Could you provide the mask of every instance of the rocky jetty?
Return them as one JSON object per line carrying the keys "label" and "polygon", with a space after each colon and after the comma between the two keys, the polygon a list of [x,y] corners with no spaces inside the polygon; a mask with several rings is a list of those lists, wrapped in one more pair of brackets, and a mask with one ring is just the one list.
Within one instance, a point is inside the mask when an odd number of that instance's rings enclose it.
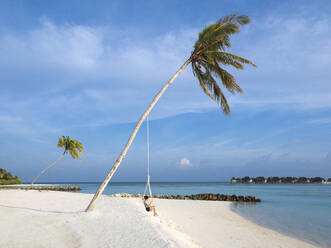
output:
{"label": "rocky jetty", "polygon": [[[255,197],[256,196],[228,195],[220,194],[206,193],[202,193],[204,194],[183,195],[153,195],[153,198],[166,199],[188,200],[196,200],[217,201],[223,201],[242,202],[261,202],[261,200],[260,199]],[[129,198],[131,197],[136,198],[141,198],[144,196],[141,194],[133,194],[122,193],[118,194],[113,194],[109,196],[112,197],[118,197]]]}
{"label": "rocky jetty", "polygon": [[[296,178],[298,177],[267,177],[269,178],[259,177],[253,178],[246,176],[247,177],[239,178],[234,178],[233,176],[230,182],[233,183],[251,183],[262,184],[266,183],[275,184],[275,183],[282,184],[293,184],[302,183],[300,184],[309,183],[326,183],[325,179],[320,177],[316,177],[310,178],[302,177]],[[330,177],[327,182],[331,182]]]}
{"label": "rocky jetty", "polygon": [[78,191],[82,190],[79,187],[75,186],[2,186],[1,185],[0,190],[3,189],[29,190],[37,190],[42,191],[40,190],[47,191],[66,191],[71,192]]}

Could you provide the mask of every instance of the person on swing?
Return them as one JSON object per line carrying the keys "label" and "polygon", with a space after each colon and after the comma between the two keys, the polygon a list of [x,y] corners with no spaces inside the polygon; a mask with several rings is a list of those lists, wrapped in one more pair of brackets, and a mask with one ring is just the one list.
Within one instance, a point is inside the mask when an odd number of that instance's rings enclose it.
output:
{"label": "person on swing", "polygon": [[153,216],[158,216],[158,213],[157,215],[155,204],[154,206],[153,201],[150,197],[149,199],[149,196],[145,195],[144,198],[144,204],[146,211],[150,212],[152,209],[153,213]]}

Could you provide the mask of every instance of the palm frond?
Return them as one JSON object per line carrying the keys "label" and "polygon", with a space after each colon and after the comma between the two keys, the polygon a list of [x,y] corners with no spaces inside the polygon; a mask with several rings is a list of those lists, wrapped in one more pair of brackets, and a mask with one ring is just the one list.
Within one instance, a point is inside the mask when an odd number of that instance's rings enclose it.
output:
{"label": "palm frond", "polygon": [[224,50],[231,47],[230,40],[230,36],[240,31],[239,26],[249,24],[250,20],[246,15],[239,16],[234,14],[222,18],[217,22],[208,26],[199,33],[198,39],[194,46],[195,51],[199,52],[207,49],[209,50],[213,50],[217,48],[221,50]]}
{"label": "palm frond", "polygon": [[215,56],[219,58],[219,61],[217,61],[222,63],[222,59],[227,59],[232,60],[239,63],[252,65],[252,66],[256,67],[256,65],[252,62],[249,60],[244,58],[230,53],[224,52],[218,52],[220,53]]}
{"label": "palm frond", "polygon": [[212,100],[216,101],[215,97],[214,96],[211,92],[212,92],[212,84],[210,82],[209,78],[202,72],[200,68],[199,68],[193,64],[192,63],[193,68],[193,72],[194,74],[198,79],[199,83],[205,94],[207,94]]}
{"label": "palm frond", "polygon": [[226,16],[220,19],[219,22],[221,24],[232,23],[234,24],[245,25],[251,22],[249,17],[245,15],[241,15],[239,16],[236,14],[232,14],[227,16]]}
{"label": "palm frond", "polygon": [[230,114],[230,109],[225,96],[224,95],[222,91],[213,77],[210,71],[206,65],[202,64],[203,69],[204,68],[205,72],[204,72],[198,67],[193,65],[193,69],[194,73],[198,79],[201,87],[205,93],[206,94],[213,100],[220,105],[220,106],[225,114],[228,115]]}
{"label": "palm frond", "polygon": [[220,67],[217,62],[214,63],[206,64],[206,66],[210,72],[211,71],[216,77],[220,78],[222,83],[226,88],[227,90],[233,94],[237,93],[243,93],[243,91],[239,85],[236,82],[235,78],[228,72]]}
{"label": "palm frond", "polygon": [[232,35],[240,32],[240,26],[248,24],[250,20],[247,16],[234,14],[222,18],[215,23],[208,26],[199,33],[198,39],[194,46],[194,50],[191,56],[192,68],[194,75],[198,80],[201,87],[208,96],[220,105],[224,113],[228,115],[230,114],[230,109],[224,94],[217,82],[216,79],[219,79],[226,90],[233,94],[238,93],[242,93],[243,91],[231,74],[222,67],[225,66],[230,66],[242,70],[246,64],[256,66],[253,62],[245,58],[226,52],[227,49],[231,48],[231,44],[230,39]]}
{"label": "palm frond", "polygon": [[78,158],[81,160],[79,153],[79,152],[83,154],[84,153],[83,148],[83,146],[81,142],[77,140],[73,139],[72,139],[68,136],[62,136],[62,138],[59,138],[57,147],[62,148],[64,147],[64,154],[68,152],[69,152],[73,159]]}

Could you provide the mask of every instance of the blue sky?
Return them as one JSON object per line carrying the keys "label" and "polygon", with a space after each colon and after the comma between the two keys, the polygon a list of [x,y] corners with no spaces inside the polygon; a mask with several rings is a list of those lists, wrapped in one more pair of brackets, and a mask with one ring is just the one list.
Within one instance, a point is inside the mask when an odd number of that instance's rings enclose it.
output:
{"label": "blue sky", "polygon": [[[151,113],[151,178],[155,181],[226,181],[233,176],[316,176],[331,177],[331,10],[331,2],[324,1],[90,1],[0,1],[0,167],[6,168],[26,181],[30,181],[41,170],[56,159],[61,152],[56,146],[58,136],[68,135],[83,142],[86,152],[81,163],[67,157],[43,176],[40,181],[102,181],[128,138],[134,124],[157,92],[189,56],[198,34],[202,28],[223,16],[233,13],[245,14],[251,17],[252,22],[233,38],[231,52],[248,58],[257,64],[257,68],[248,68],[243,71],[231,71],[244,90],[244,94],[233,96],[227,94],[232,112],[230,117],[224,116],[216,104],[203,94],[190,68],[186,69],[164,95]],[[137,138],[115,176],[114,181],[144,181],[146,174],[146,127],[142,126]]]}

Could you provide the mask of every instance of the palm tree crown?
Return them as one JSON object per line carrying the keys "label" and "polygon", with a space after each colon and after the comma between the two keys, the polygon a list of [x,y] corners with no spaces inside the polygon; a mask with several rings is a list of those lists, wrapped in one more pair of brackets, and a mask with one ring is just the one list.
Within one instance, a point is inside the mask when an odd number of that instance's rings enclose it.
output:
{"label": "palm tree crown", "polygon": [[239,85],[236,82],[233,76],[222,67],[227,66],[231,66],[237,69],[244,69],[244,64],[249,64],[255,67],[255,64],[248,60],[239,56],[224,51],[231,47],[230,40],[230,36],[240,31],[239,26],[248,24],[250,20],[247,16],[243,15],[239,16],[234,14],[222,18],[215,23],[208,26],[199,33],[199,37],[194,46],[194,50],[191,55],[192,69],[199,82],[201,87],[206,94],[220,105],[224,113],[228,115],[230,114],[230,109],[224,94],[217,82],[216,79],[220,79],[224,87],[233,94],[243,92]]}
{"label": "palm tree crown", "polygon": [[83,148],[83,146],[81,142],[77,140],[73,139],[72,139],[68,136],[64,136],[61,138],[59,138],[57,147],[60,148],[64,147],[65,150],[64,150],[63,154],[65,154],[68,152],[70,153],[73,158],[73,159],[78,158],[81,162],[81,159],[79,155],[79,151],[80,153],[84,153]]}

